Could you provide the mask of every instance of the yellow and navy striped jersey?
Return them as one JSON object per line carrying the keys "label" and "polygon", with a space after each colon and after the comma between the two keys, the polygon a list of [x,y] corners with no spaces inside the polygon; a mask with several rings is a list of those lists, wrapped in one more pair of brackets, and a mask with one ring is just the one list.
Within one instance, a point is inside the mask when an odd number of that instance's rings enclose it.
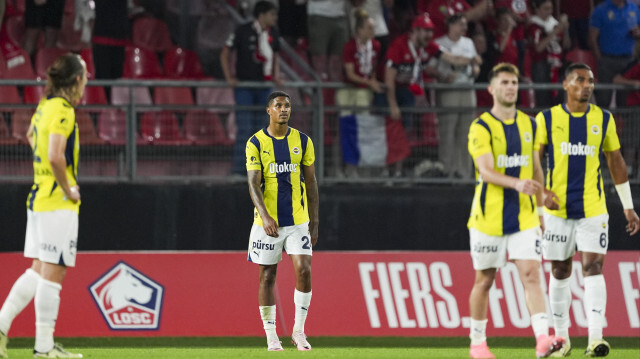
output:
{"label": "yellow and navy striped jersey", "polygon": [[[268,133],[266,128],[259,131],[248,140],[246,147],[247,171],[258,170],[262,171],[262,187],[265,205],[269,214],[277,223],[279,227],[291,226],[304,223],[309,221],[306,191],[302,166],[311,166],[315,160],[313,143],[307,135],[290,127],[286,135],[282,138],[275,138]],[[262,227],[262,221],[256,209],[254,209],[254,223]]]}
{"label": "yellow and navy striped jersey", "polygon": [[63,209],[73,210],[78,214],[80,202],[74,203],[66,199],[65,195],[55,179],[48,156],[49,144],[49,135],[58,134],[63,136],[67,139],[65,152],[66,164],[66,175],[70,186],[75,186],[77,182],[77,169],[79,157],[79,133],[75,118],[74,108],[62,97],[52,97],[41,100],[31,120],[33,127],[34,144],[33,153],[34,183],[27,199],[27,208],[36,212],[52,211]]}
{"label": "yellow and navy striped jersey", "polygon": [[607,213],[601,170],[601,156],[604,150],[608,152],[618,150],[620,146],[613,117],[611,113],[591,103],[585,113],[570,113],[566,105],[561,104],[539,113],[536,118],[540,129],[541,145],[547,145],[548,159],[546,181],[546,187],[558,196],[560,208],[556,210],[544,209],[549,213],[558,217],[575,219],[592,217]]}
{"label": "yellow and navy striped jersey", "polygon": [[[497,119],[489,112],[484,113],[472,123],[469,131],[468,144],[469,152],[475,161],[479,156],[489,153],[493,154],[494,168],[499,173],[522,179],[532,179],[534,170],[533,159],[539,149],[539,137],[535,121],[523,112],[516,110],[515,118],[504,121]],[[479,173],[476,164],[476,188],[470,215],[468,226],[488,235],[501,236],[540,226],[539,219],[536,210],[536,198],[518,192],[514,189],[504,187],[484,182]]]}

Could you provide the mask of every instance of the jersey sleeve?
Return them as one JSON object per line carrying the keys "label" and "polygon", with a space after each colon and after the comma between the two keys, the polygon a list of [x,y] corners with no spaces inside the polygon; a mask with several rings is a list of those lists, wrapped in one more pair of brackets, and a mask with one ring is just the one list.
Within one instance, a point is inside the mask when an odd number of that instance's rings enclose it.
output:
{"label": "jersey sleeve", "polygon": [[468,139],[468,148],[469,152],[474,160],[480,156],[492,152],[491,143],[491,136],[489,132],[481,125],[475,122],[471,125],[469,132]]}
{"label": "jersey sleeve", "polygon": [[613,116],[612,114],[608,123],[603,144],[602,150],[606,152],[611,152],[620,149],[620,144],[619,139],[617,134],[617,130]]}
{"label": "jersey sleeve", "polygon": [[49,134],[58,134],[64,136],[66,139],[71,134],[75,127],[75,117],[73,111],[60,111],[50,115],[54,117],[49,124]]}
{"label": "jersey sleeve", "polygon": [[256,170],[261,170],[262,168],[261,160],[259,150],[256,146],[252,141],[253,137],[247,142],[246,147],[246,167],[247,171]]}
{"label": "jersey sleeve", "polygon": [[543,113],[541,112],[539,113],[538,113],[536,117],[537,129],[537,136],[535,136],[539,139],[539,143],[538,147],[540,147],[548,144],[547,138],[548,138],[545,119]]}
{"label": "jersey sleeve", "polygon": [[307,146],[302,159],[302,163],[301,164],[305,166],[311,166],[315,162],[315,158],[314,147],[311,138],[309,138],[307,142]]}
{"label": "jersey sleeve", "polygon": [[[541,146],[540,128],[537,123],[536,119],[530,118],[532,122],[532,128],[534,129],[533,148],[534,152],[540,151]],[[536,155],[535,153],[533,154]]]}

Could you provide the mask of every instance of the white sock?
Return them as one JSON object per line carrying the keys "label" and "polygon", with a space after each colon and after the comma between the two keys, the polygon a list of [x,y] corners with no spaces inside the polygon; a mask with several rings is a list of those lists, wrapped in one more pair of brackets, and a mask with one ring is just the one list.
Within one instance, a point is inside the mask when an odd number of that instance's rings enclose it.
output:
{"label": "white sock", "polygon": [[13,320],[26,306],[33,298],[35,294],[38,281],[40,277],[38,273],[31,269],[27,269],[15,282],[0,311],[0,331],[8,335],[9,330]]}
{"label": "white sock", "polygon": [[536,339],[541,335],[548,336],[549,332],[549,328],[548,317],[546,313],[542,312],[531,316],[531,325]]}
{"label": "white sock", "polygon": [[311,291],[307,293],[301,292],[296,289],[294,292],[295,316],[295,320],[293,329],[293,333],[300,332],[304,332],[304,325],[306,320],[311,299],[312,295]]}
{"label": "white sock", "polygon": [[607,296],[604,276],[601,273],[600,275],[588,276],[584,278],[585,287],[584,296],[584,303],[588,321],[589,343],[593,340],[599,340],[603,338],[603,329],[606,307]]}
{"label": "white sock", "polygon": [[489,319],[481,320],[476,320],[471,317],[470,335],[469,336],[471,340],[471,345],[477,345],[481,344],[486,341],[486,327]]}
{"label": "white sock", "polygon": [[568,341],[569,339],[569,332],[568,332],[570,323],[569,310],[571,303],[570,278],[562,279],[557,279],[550,275],[549,292],[549,296],[550,306],[553,318],[555,337],[562,337]]}
{"label": "white sock", "polygon": [[42,353],[46,353],[52,349],[54,344],[53,334],[58,314],[60,301],[60,292],[62,288],[60,284],[41,278],[39,279],[35,297],[36,331],[35,350]]}
{"label": "white sock", "polygon": [[267,338],[267,342],[271,342],[278,339],[276,331],[276,306],[275,305],[271,306],[259,306],[260,313],[263,323],[263,327],[265,331]]}

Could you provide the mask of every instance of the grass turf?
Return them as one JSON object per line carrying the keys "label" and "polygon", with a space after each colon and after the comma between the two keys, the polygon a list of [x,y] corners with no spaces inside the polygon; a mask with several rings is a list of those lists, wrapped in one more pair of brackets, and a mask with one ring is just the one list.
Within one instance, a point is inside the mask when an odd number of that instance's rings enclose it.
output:
{"label": "grass turf", "polygon": [[[247,338],[228,337],[200,338],[109,338],[61,338],[60,342],[70,351],[83,353],[85,358],[120,358],[124,359],[169,358],[274,358],[290,358],[303,356],[307,358],[338,358],[342,359],[367,358],[411,359],[416,358],[468,358],[468,338],[453,338],[379,337],[310,337],[309,340],[314,348],[312,352],[298,352],[290,342],[288,337],[281,337],[285,352],[266,352],[266,339],[253,337]],[[489,345],[497,358],[535,358],[533,338],[488,338]],[[634,359],[640,358],[640,338],[607,338],[612,347],[611,352],[607,358]],[[9,345],[9,355],[10,359],[32,358],[33,338],[11,338]],[[584,357],[584,352],[587,342],[586,338],[572,338],[573,358]]]}

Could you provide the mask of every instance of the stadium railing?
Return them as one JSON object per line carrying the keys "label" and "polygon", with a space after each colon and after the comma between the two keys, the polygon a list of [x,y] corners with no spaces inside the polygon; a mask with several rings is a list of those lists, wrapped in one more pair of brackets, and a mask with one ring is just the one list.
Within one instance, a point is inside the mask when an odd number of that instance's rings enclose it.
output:
{"label": "stadium railing", "polygon": [[[223,81],[115,80],[92,80],[86,86],[100,86],[106,89],[120,88],[108,103],[79,105],[76,110],[82,145],[79,175],[82,182],[141,182],[178,181],[237,182],[245,179],[230,174],[235,140],[235,110],[254,111],[268,121],[264,106],[237,106],[233,100],[233,90]],[[427,96],[418,100],[415,107],[401,110],[413,117],[416,127],[406,134],[412,152],[403,162],[404,171],[400,177],[389,176],[385,166],[358,168],[356,175],[345,171],[340,144],[339,117],[346,112],[371,114],[385,117],[389,109],[379,107],[351,108],[336,106],[332,96],[345,84],[314,81],[290,81],[275,87],[272,83],[242,82],[240,86],[250,88],[273,88],[291,93],[293,105],[291,125],[310,135],[314,142],[316,151],[316,171],[319,181],[326,183],[428,184],[437,183],[471,184],[475,179],[446,176],[438,161],[438,115],[455,112],[468,114],[469,122],[488,108],[446,108],[433,106],[436,91],[447,89],[484,91],[487,84],[461,85],[427,84]],[[0,107],[0,182],[28,182],[32,180],[31,150],[23,137],[36,104],[22,102],[25,88],[44,85],[44,81],[26,80],[0,80],[0,88],[17,87],[22,98],[6,97]],[[620,107],[611,109],[615,117],[632,183],[639,184],[640,107]],[[562,91],[559,84],[524,84],[520,85],[521,92],[551,90]],[[632,88],[618,85],[598,85],[598,89],[628,90]],[[519,108],[534,117],[540,109],[526,106]],[[167,88],[182,89],[166,94],[161,101],[156,97]],[[608,171],[602,170],[603,175],[610,183]],[[465,128],[456,135],[467,137]],[[466,147],[458,150],[466,152]]]}

